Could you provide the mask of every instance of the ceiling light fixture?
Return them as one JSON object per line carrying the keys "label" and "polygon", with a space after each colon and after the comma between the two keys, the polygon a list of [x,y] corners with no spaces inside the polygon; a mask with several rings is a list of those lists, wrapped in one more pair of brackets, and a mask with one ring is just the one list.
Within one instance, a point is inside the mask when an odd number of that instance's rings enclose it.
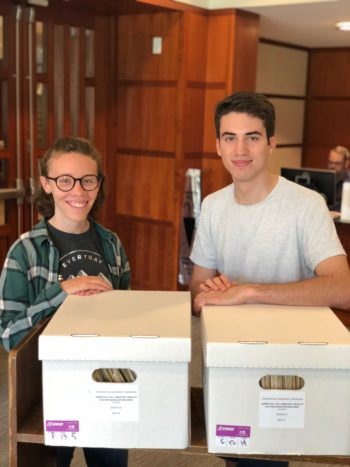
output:
{"label": "ceiling light fixture", "polygon": [[350,21],[339,21],[341,22],[337,22],[336,25],[337,28],[342,31],[350,31]]}

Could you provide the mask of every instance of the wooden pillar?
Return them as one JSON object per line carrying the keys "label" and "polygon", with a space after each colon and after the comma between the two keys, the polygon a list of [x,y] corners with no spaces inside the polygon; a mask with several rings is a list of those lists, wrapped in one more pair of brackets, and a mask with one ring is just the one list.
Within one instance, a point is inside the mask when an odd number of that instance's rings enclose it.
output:
{"label": "wooden pillar", "polygon": [[[186,168],[191,167],[203,169],[203,188],[205,194],[230,182],[215,152],[215,136],[213,120],[213,111],[217,101],[236,90],[254,90],[258,36],[257,32],[258,22],[257,16],[233,10],[216,12],[196,11],[168,12],[119,16],[116,21],[117,51],[116,96],[117,147],[115,153],[114,172],[111,176],[115,179],[115,229],[119,234],[130,258],[132,273],[132,287],[142,289],[173,290],[177,288],[177,279],[180,221]],[[159,56],[152,53],[152,37],[162,37],[162,52]]]}

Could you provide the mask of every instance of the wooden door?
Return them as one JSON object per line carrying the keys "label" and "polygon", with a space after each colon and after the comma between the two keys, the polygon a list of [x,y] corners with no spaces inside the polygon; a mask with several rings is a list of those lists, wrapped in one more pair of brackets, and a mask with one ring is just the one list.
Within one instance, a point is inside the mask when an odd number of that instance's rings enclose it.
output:
{"label": "wooden door", "polygon": [[110,34],[110,18],[53,1],[47,8],[39,7],[34,8],[21,1],[16,5],[7,0],[0,4],[0,33],[1,37],[0,60],[0,185],[0,260],[1,264],[10,245],[20,233],[30,229],[37,221],[37,214],[32,203],[38,172],[38,160],[56,138],[63,135],[84,136],[92,140],[103,154],[105,150],[108,131],[108,69]]}

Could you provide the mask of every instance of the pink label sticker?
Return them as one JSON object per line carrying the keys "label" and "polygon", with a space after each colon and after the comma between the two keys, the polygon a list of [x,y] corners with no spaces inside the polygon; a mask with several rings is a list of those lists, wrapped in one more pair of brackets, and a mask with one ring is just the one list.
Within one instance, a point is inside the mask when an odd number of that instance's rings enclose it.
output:
{"label": "pink label sticker", "polygon": [[216,436],[225,437],[235,437],[246,438],[250,438],[251,427],[247,426],[222,425],[216,425]]}
{"label": "pink label sticker", "polygon": [[75,421],[55,420],[47,420],[46,423],[46,431],[49,432],[79,432],[79,421]]}

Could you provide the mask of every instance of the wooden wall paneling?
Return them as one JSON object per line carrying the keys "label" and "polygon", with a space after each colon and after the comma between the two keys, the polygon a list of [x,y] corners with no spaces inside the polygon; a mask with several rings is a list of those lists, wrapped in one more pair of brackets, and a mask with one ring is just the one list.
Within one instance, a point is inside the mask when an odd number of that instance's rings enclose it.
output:
{"label": "wooden wall paneling", "polygon": [[113,127],[111,119],[112,106],[114,89],[113,90],[111,79],[112,76],[111,71],[114,67],[114,49],[112,40],[113,36],[113,25],[110,18],[98,16],[96,19],[94,40],[95,48],[95,83],[103,83],[103,86],[95,86],[95,99],[96,103],[95,110],[95,131],[94,140],[96,145],[107,160],[113,155],[107,152],[111,151],[115,142],[113,132]]}
{"label": "wooden wall paneling", "polygon": [[[183,95],[183,64],[179,55],[183,37],[182,14],[168,12],[137,15],[119,16],[117,20],[117,76],[116,85],[117,147],[115,163],[115,225],[129,257],[132,271],[132,287],[144,289],[176,289],[176,284],[177,241],[176,243],[178,165],[182,155],[182,136],[180,119],[183,109],[179,94]],[[155,35],[163,38],[162,54],[157,55],[152,54],[152,39]]]}
{"label": "wooden wall paneling", "polygon": [[202,167],[203,167],[202,188],[202,197],[204,197],[211,193],[216,191],[233,182],[229,173],[224,169],[223,165],[219,156],[213,156],[211,157],[204,157]]}
{"label": "wooden wall paneling", "polygon": [[[228,12],[219,10],[215,12],[215,10],[208,15],[208,29],[206,81],[208,85],[221,85],[231,80],[227,78],[232,76],[233,49],[233,40],[235,15],[234,10]],[[232,89],[226,89],[227,93]]]}
{"label": "wooden wall paneling", "polygon": [[328,150],[328,144],[327,147],[320,147],[304,146],[302,158],[302,167],[321,168],[327,168]]}
{"label": "wooden wall paneling", "polygon": [[171,85],[159,85],[155,82],[151,83],[122,82],[119,86],[118,93],[118,147],[126,150],[135,149],[156,153],[161,152],[167,156],[175,154],[175,139],[176,123],[175,118],[177,94],[176,89],[176,81]]}
{"label": "wooden wall paneling", "polygon": [[342,145],[350,147],[350,137],[348,119],[350,108],[350,82],[348,78],[350,73],[350,47],[340,49],[322,49],[310,50],[309,56],[308,88],[305,114],[303,156],[303,166],[326,168],[329,150],[336,145]]}
{"label": "wooden wall paneling", "polygon": [[[7,122],[1,122],[5,125],[4,129],[7,137],[6,146],[0,149],[0,158],[6,160],[7,166],[7,174],[6,185],[10,187],[16,187],[16,129],[15,124],[16,120],[15,93],[15,56],[14,52],[15,36],[15,16],[16,8],[12,1],[4,0],[0,6],[0,13],[3,17],[4,37],[3,49],[4,59],[1,64],[0,77],[0,86],[6,83],[8,95],[7,96],[7,107],[5,110],[7,118]],[[17,204],[15,200],[5,201],[5,224],[0,226],[0,266],[2,267],[4,261],[9,247],[17,238]]]}
{"label": "wooden wall paneling", "polygon": [[255,14],[250,13],[239,10],[236,10],[235,18],[234,37],[234,48],[233,77],[232,90],[233,92],[242,91],[255,91],[258,55],[259,35],[259,16]]}
{"label": "wooden wall paneling", "polygon": [[[102,155],[104,171],[108,175],[114,172],[114,161],[115,149],[117,142],[115,128],[115,123],[113,115],[114,89],[112,85],[112,80],[114,76],[115,63],[114,54],[115,51],[113,43],[114,33],[112,18],[105,16],[96,16],[94,41],[95,51],[95,83],[104,83],[104,85],[95,86],[95,98],[94,143]],[[114,197],[111,193],[107,191],[106,200],[102,209],[101,218],[104,225],[110,228],[113,226],[110,214],[113,210]],[[112,182],[108,180],[109,185]]]}
{"label": "wooden wall paneling", "polygon": [[184,118],[184,133],[183,137],[184,141],[184,155],[186,159],[193,157],[201,158],[202,156],[204,136],[204,131],[203,118],[205,110],[205,83],[196,83],[192,82],[187,85],[184,98],[186,108]]}
{"label": "wooden wall paneling", "polygon": [[126,215],[169,222],[173,222],[174,212],[174,160],[170,158],[127,155],[117,154],[116,174],[115,176],[118,180],[115,193],[116,212],[121,215]]}
{"label": "wooden wall paneling", "polygon": [[304,139],[303,166],[310,166],[322,168],[326,169],[329,149],[337,145],[342,145],[350,147],[349,117],[350,113],[350,99],[339,100],[323,99],[308,99],[307,104]]}
{"label": "wooden wall paneling", "polygon": [[132,289],[155,290],[173,290],[176,282],[176,271],[173,267],[171,259],[174,246],[173,241],[173,229],[172,224],[152,222],[146,219],[140,219],[130,218],[123,216],[118,216],[118,233],[125,248],[130,262],[132,280],[131,285]]}
{"label": "wooden wall paneling", "polygon": [[208,20],[208,46],[206,76],[205,103],[205,109],[203,117],[204,132],[203,147],[203,153],[216,154],[215,141],[214,113],[217,102],[222,99],[232,91],[233,60],[233,43],[235,15],[234,10],[228,12],[219,10],[210,13]]}
{"label": "wooden wall paneling", "polygon": [[157,6],[160,7],[171,9],[173,9],[177,11],[184,11],[189,12],[193,11],[200,12],[204,10],[201,7],[197,7],[189,4],[183,3],[181,3],[176,0],[136,0],[136,3],[146,3],[155,7]]}
{"label": "wooden wall paneling", "polygon": [[[153,13],[148,15],[131,15],[119,16],[117,20],[117,78],[116,82],[117,132],[118,148],[116,152],[115,170],[116,188],[115,202],[116,228],[125,246],[131,261],[133,285],[139,288],[163,288],[174,289],[177,285],[179,234],[185,175],[185,171],[190,165],[203,168],[203,185],[205,194],[220,188],[231,181],[216,155],[213,116],[216,103],[234,90],[234,86],[251,86],[255,79],[255,65],[246,65],[245,60],[256,60],[257,41],[256,36],[256,17],[236,13],[234,9],[214,12]],[[151,55],[151,38],[160,35],[163,39],[163,51],[161,55]],[[244,60],[236,63],[238,53],[245,53]]]}
{"label": "wooden wall paneling", "polygon": [[184,13],[182,24],[182,39],[179,45],[179,74],[177,91],[178,95],[176,146],[175,193],[174,200],[175,204],[173,238],[174,249],[173,266],[175,273],[175,288],[184,289],[178,283],[178,276],[180,241],[180,235],[183,221],[182,213],[185,189],[186,172],[187,168],[201,168],[202,160],[203,134],[203,120],[205,96],[205,81],[207,57],[206,51],[207,47],[207,15],[200,13]]}
{"label": "wooden wall paneling", "polygon": [[203,151],[204,155],[208,154],[216,154],[216,133],[215,129],[214,118],[215,108],[218,102],[226,97],[225,87],[221,86],[216,87],[218,88],[212,87],[214,88],[209,87],[206,89],[205,96],[204,128]]}
{"label": "wooden wall paneling", "polygon": [[185,15],[186,39],[186,45],[183,51],[185,55],[186,65],[186,79],[189,85],[194,82],[198,84],[206,82],[205,81],[207,58],[206,50],[208,31],[208,18],[206,14],[196,14],[190,13]]}
{"label": "wooden wall paneling", "polygon": [[[206,72],[207,60],[207,50],[208,18],[206,14],[190,14],[184,15],[184,40],[182,52],[184,61],[183,78],[184,83],[183,102],[184,107],[182,118],[182,154],[180,149],[177,160],[178,164],[177,176],[178,184],[178,205],[176,231],[176,242],[177,248],[175,270],[178,277],[180,238],[183,224],[182,212],[185,193],[186,169],[193,168],[202,169],[203,142],[204,134],[203,119],[205,103]],[[177,288],[182,290],[187,288],[178,283],[178,278],[176,276]]]}
{"label": "wooden wall paneling", "polygon": [[203,151],[204,155],[202,184],[203,196],[224,186],[232,181],[223,167],[220,160],[215,159],[216,150],[215,143],[216,136],[214,122],[214,113],[217,102],[233,92],[245,90],[246,91],[255,90],[258,44],[258,28],[259,20],[257,15],[251,14],[238,10],[218,10],[210,13],[208,20],[208,50],[206,80]]}
{"label": "wooden wall paneling", "polygon": [[185,15],[185,43],[183,49],[186,70],[184,95],[183,98],[184,102],[183,125],[183,134],[184,170],[189,167],[188,163],[188,159],[192,159],[195,163],[195,167],[200,168],[201,162],[204,133],[203,120],[205,101],[206,73],[207,57],[206,50],[207,46],[208,24],[208,19],[205,14],[189,14]]}
{"label": "wooden wall paneling", "polygon": [[12,243],[12,239],[9,239],[9,230],[5,224],[4,226],[0,226],[0,253],[1,263],[0,267],[2,268],[3,263],[11,243]]}
{"label": "wooden wall paneling", "polygon": [[[118,35],[117,39],[118,47],[118,80],[142,80],[173,81],[177,79],[178,75],[178,67],[177,52],[179,40],[179,29],[180,13],[157,13],[155,14],[133,15],[120,16],[118,20]],[[152,54],[152,38],[156,36],[162,37],[162,54]]]}
{"label": "wooden wall paneling", "polygon": [[350,97],[350,48],[344,49],[336,49],[316,50],[310,51],[308,92],[309,96],[332,97]]}

